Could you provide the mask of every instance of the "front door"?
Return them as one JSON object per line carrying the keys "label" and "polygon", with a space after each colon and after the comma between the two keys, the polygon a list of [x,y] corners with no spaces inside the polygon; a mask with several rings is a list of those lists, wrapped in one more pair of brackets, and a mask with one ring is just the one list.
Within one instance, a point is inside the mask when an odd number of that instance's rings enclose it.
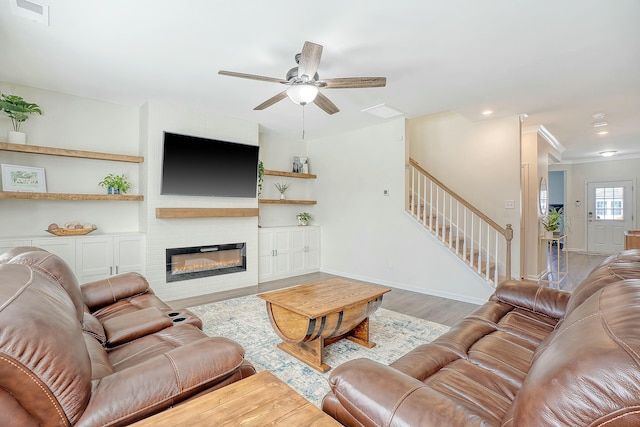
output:
{"label": "front door", "polygon": [[633,228],[634,204],[632,181],[616,181],[614,182],[595,182],[587,183],[587,214],[588,252],[593,253],[611,254],[622,251],[624,247],[624,232]]}

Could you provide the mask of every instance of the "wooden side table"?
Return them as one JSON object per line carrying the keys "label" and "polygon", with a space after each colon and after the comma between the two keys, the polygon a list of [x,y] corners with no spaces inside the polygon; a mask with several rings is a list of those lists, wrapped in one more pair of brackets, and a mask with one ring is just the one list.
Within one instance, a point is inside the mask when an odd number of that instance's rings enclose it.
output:
{"label": "wooden side table", "polygon": [[273,425],[324,427],[337,427],[341,425],[268,371],[262,371],[254,375],[186,402],[133,424],[137,427],[162,427],[233,426],[260,427]]}
{"label": "wooden side table", "polygon": [[[559,285],[568,273],[569,265],[567,250],[567,235],[562,235],[549,237],[543,236],[539,236],[539,252],[538,257],[539,281],[551,284]],[[556,257],[555,261],[549,257],[552,253],[554,246],[556,247]],[[564,270],[561,269],[561,255],[564,251]],[[542,279],[545,275],[548,279]],[[562,251],[562,246],[566,249]]]}

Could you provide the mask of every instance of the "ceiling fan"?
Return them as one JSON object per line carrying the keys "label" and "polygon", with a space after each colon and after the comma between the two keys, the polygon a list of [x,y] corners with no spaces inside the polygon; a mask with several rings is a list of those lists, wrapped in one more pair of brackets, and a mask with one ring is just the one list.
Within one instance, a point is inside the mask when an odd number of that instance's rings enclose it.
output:
{"label": "ceiling fan", "polygon": [[290,69],[287,73],[285,79],[281,79],[251,74],[220,70],[218,74],[229,76],[283,84],[289,87],[256,107],[253,110],[262,110],[278,102],[287,97],[295,103],[303,106],[310,102],[314,103],[323,110],[330,115],[339,112],[338,107],[318,90],[322,88],[327,89],[361,88],[383,87],[386,85],[386,77],[359,77],[320,79],[317,72],[323,50],[323,46],[306,41],[301,52],[294,56],[298,66]]}

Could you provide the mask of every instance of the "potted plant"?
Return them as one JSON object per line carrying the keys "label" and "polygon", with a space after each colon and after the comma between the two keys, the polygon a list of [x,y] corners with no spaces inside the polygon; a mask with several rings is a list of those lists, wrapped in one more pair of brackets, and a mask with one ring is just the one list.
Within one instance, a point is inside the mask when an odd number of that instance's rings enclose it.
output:
{"label": "potted plant", "polygon": [[309,220],[310,222],[311,216],[308,212],[302,212],[297,214],[297,219],[299,223],[299,225],[304,226],[308,225]]}
{"label": "potted plant", "polygon": [[261,159],[258,163],[258,197],[260,196],[263,188],[264,171],[265,171],[263,163]]}
{"label": "potted plant", "polygon": [[276,183],[273,185],[275,185],[277,189],[280,193],[280,199],[285,199],[285,193],[288,188],[289,188],[290,184],[291,183]]}
{"label": "potted plant", "polygon": [[541,221],[542,224],[547,233],[552,233],[548,237],[552,236],[559,232],[559,229],[563,219],[563,208],[558,209],[554,208],[549,211],[549,213]]}
{"label": "potted plant", "polygon": [[98,184],[108,190],[108,194],[124,194],[131,188],[131,184],[125,176],[124,174],[119,175],[109,174]]}
{"label": "potted plant", "polygon": [[24,144],[26,141],[26,135],[20,131],[22,123],[33,113],[42,114],[41,110],[37,104],[27,102],[20,96],[6,94],[2,94],[0,97],[0,109],[8,115],[12,123],[14,131],[9,131],[8,139],[10,143]]}

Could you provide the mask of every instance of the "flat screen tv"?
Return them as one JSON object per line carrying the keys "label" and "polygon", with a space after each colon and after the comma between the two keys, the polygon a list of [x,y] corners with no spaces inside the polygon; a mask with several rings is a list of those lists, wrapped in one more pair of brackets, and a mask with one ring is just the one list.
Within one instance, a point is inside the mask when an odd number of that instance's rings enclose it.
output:
{"label": "flat screen tv", "polygon": [[258,146],[230,142],[165,132],[164,137],[161,189],[161,194],[170,195],[206,196],[255,198],[257,193]]}

